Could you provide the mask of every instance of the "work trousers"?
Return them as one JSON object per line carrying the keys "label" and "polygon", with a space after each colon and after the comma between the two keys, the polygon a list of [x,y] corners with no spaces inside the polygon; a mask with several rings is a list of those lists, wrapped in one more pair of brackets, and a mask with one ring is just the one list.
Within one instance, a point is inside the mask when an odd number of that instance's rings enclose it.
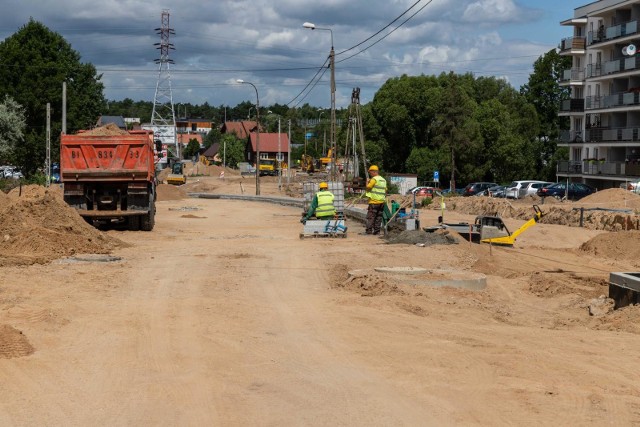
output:
{"label": "work trousers", "polygon": [[380,232],[383,216],[384,202],[379,204],[369,204],[368,206],[366,222],[366,234],[379,234]]}

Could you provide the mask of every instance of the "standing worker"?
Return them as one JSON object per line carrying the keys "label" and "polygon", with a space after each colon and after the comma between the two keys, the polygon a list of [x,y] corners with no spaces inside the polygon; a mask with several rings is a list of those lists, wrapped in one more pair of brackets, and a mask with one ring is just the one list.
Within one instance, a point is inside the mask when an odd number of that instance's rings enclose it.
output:
{"label": "standing worker", "polygon": [[334,196],[328,189],[328,184],[322,181],[319,185],[319,190],[314,197],[307,213],[300,221],[304,225],[308,219],[315,214],[316,218],[323,220],[332,219],[335,217],[336,211],[334,205]]}
{"label": "standing worker", "polygon": [[373,235],[377,235],[380,233],[381,225],[383,217],[383,213],[387,188],[387,184],[385,179],[379,175],[379,168],[375,165],[371,165],[368,170],[371,177],[366,186],[366,191],[365,195],[369,200],[366,222],[366,232],[363,234]]}

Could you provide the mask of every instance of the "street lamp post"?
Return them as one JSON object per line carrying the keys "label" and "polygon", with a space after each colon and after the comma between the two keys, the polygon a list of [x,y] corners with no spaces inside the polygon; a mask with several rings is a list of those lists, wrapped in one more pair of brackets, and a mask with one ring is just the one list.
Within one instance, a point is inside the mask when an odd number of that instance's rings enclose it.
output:
{"label": "street lamp post", "polygon": [[305,22],[302,27],[314,30],[316,29],[329,31],[331,35],[331,47],[329,59],[330,59],[331,81],[331,119],[330,142],[332,154],[331,159],[332,166],[331,169],[331,176],[334,181],[337,179],[337,168],[336,137],[336,128],[335,105],[335,55],[333,39],[333,31],[329,28],[316,27],[315,24],[309,22]]}
{"label": "street lamp post", "polygon": [[256,131],[256,172],[255,170],[256,178],[256,196],[260,196],[260,147],[259,142],[260,142],[259,103],[259,96],[257,88],[253,83],[245,81],[241,79],[236,79],[238,83],[251,85],[254,89],[256,93],[256,124],[257,122]]}
{"label": "street lamp post", "polygon": [[[321,117],[325,112],[326,111],[321,111],[319,114],[318,124],[321,124]],[[323,143],[323,153],[324,155],[324,151],[326,140],[326,129],[325,131],[325,141]],[[316,139],[316,152],[317,150],[317,137]]]}

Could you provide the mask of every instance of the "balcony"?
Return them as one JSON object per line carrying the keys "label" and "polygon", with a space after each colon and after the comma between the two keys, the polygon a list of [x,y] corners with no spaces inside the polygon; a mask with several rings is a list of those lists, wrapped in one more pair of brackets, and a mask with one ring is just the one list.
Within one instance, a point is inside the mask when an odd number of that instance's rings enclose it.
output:
{"label": "balcony", "polygon": [[561,101],[560,109],[560,113],[577,112],[585,112],[585,99],[581,98],[575,99],[569,99]]}
{"label": "balcony", "polygon": [[582,68],[570,68],[572,69],[563,70],[562,75],[560,79],[560,83],[583,82],[585,78],[585,70]]}
{"label": "balcony", "polygon": [[565,176],[572,175],[595,175],[617,177],[635,177],[640,176],[640,164],[629,162],[607,162],[603,160],[585,160],[581,161],[558,161],[557,166],[557,173]]}
{"label": "balcony", "polygon": [[585,130],[584,141],[587,142],[601,142],[605,143],[610,142],[610,143],[621,142],[635,142],[640,140],[639,136],[640,134],[640,127],[622,127],[620,128],[593,128]]}
{"label": "balcony", "polygon": [[580,131],[560,130],[559,141],[562,143],[570,144],[571,143],[580,143],[584,142],[583,139],[583,133],[584,132]]}
{"label": "balcony", "polygon": [[575,174],[580,175],[582,174],[582,162],[578,161],[557,161],[557,173],[565,175],[571,175]]}
{"label": "balcony", "polygon": [[558,47],[562,53],[566,53],[573,50],[579,50],[583,51],[586,46],[586,37],[570,37],[562,40]]}
{"label": "balcony", "polygon": [[635,34],[638,32],[638,25],[637,21],[631,21],[626,23],[606,28],[604,26],[596,31],[590,31],[587,36],[587,44],[590,45],[600,43]]}
{"label": "balcony", "polygon": [[584,108],[588,110],[616,108],[640,105],[640,93],[635,91],[630,92],[622,92],[610,95],[588,96],[585,100],[585,104]]}
{"label": "balcony", "polygon": [[586,78],[593,78],[622,73],[640,69],[640,57],[634,56],[630,57],[622,58],[603,63],[589,64],[586,67]]}
{"label": "balcony", "polygon": [[589,64],[587,65],[585,75],[586,73],[586,78],[599,77],[603,74],[602,71],[602,65],[601,63],[597,63],[595,64]]}

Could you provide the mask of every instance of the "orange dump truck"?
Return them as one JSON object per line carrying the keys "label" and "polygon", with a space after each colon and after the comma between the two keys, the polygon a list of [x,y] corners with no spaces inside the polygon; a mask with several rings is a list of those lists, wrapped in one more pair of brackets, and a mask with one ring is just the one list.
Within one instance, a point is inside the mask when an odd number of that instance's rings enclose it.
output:
{"label": "orange dump truck", "polygon": [[82,131],[74,135],[61,135],[60,175],[66,203],[77,209],[80,215],[93,225],[115,222],[126,222],[128,229],[150,231],[154,228],[156,191],[154,139],[152,131],[142,130],[107,135]]}

